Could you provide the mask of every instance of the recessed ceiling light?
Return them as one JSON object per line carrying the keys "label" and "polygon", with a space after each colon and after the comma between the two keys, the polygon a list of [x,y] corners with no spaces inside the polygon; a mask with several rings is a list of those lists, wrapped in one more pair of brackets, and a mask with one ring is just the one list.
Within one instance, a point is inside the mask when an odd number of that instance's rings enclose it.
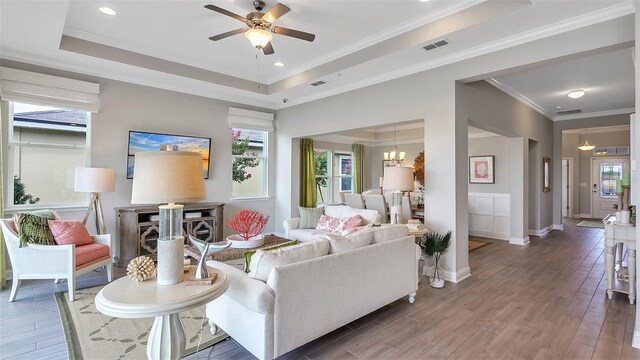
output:
{"label": "recessed ceiling light", "polygon": [[111,16],[116,15],[117,12],[113,9],[109,7],[100,7],[99,10],[101,12],[104,14],[109,15]]}
{"label": "recessed ceiling light", "polygon": [[568,97],[575,99],[582,97],[585,93],[585,91],[581,90],[575,90],[568,93]]}
{"label": "recessed ceiling light", "polygon": [[418,0],[421,2],[427,2],[431,0],[429,0]]}
{"label": "recessed ceiling light", "polygon": [[279,67],[283,67],[284,65],[284,63],[280,62],[276,62],[275,61],[274,66]]}

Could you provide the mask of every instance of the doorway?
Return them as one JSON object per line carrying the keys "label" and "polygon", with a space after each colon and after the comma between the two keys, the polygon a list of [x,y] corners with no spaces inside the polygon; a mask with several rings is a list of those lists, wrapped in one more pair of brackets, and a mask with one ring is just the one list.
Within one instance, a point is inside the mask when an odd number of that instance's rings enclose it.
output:
{"label": "doorway", "polygon": [[591,179],[592,188],[591,189],[591,214],[593,218],[601,219],[614,212],[613,205],[617,204],[618,200],[616,188],[616,180],[623,180],[623,175],[630,170],[629,165],[629,157],[624,158],[592,158]]}
{"label": "doorway", "polygon": [[573,212],[572,205],[571,186],[572,182],[571,171],[573,171],[573,158],[563,158],[561,167],[562,171],[562,217],[572,217]]}

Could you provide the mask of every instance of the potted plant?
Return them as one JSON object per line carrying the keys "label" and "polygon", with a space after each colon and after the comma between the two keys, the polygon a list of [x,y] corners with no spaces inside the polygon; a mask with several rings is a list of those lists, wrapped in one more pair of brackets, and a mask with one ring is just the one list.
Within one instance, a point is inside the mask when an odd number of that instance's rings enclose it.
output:
{"label": "potted plant", "polygon": [[436,288],[444,288],[444,280],[440,277],[439,264],[440,258],[448,249],[451,243],[451,230],[445,236],[434,232],[430,232],[423,235],[420,242],[420,246],[423,254],[429,257],[433,257],[435,261],[435,265],[433,268],[433,273],[430,282],[430,286]]}
{"label": "potted plant", "polygon": [[264,244],[264,235],[261,234],[265,227],[270,217],[255,210],[241,210],[226,221],[224,225],[235,232],[235,234],[228,236],[227,239],[231,244],[231,248],[253,248],[261,246]]}

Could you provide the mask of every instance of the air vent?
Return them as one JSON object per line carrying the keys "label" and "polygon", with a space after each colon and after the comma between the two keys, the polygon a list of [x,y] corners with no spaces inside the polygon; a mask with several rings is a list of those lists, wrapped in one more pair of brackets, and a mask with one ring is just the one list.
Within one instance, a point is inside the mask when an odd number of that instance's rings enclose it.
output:
{"label": "air vent", "polygon": [[433,50],[439,47],[445,46],[451,43],[448,40],[444,39],[432,43],[424,46],[423,47],[426,51]]}
{"label": "air vent", "polygon": [[321,80],[310,84],[312,86],[317,86],[321,85],[326,84],[326,82]]}
{"label": "air vent", "polygon": [[555,113],[558,115],[568,115],[581,113],[583,112],[579,109],[573,109],[575,110],[571,110],[559,111]]}

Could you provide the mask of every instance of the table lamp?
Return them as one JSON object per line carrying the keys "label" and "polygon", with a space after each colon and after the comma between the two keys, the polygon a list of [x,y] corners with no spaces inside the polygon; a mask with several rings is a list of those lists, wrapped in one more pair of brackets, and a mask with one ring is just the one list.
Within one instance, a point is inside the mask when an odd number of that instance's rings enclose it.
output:
{"label": "table lamp", "polygon": [[413,174],[413,169],[409,167],[401,167],[388,167],[384,168],[384,177],[383,184],[385,190],[393,190],[392,200],[390,207],[391,224],[399,224],[403,217],[402,208],[402,201],[403,191],[408,191],[414,189]]}
{"label": "table lamp", "polygon": [[91,193],[90,202],[82,224],[86,224],[91,213],[93,212],[95,219],[95,223],[97,234],[106,234],[106,230],[104,222],[103,211],[101,202],[100,193],[107,192],[111,192],[115,191],[115,169],[107,168],[93,168],[75,167],[74,191]]}
{"label": "table lamp", "polygon": [[167,203],[158,207],[160,215],[159,226],[159,236],[157,244],[157,284],[162,285],[171,285],[183,281],[184,257],[184,237],[182,233],[183,205],[176,203],[200,200],[204,198],[204,180],[202,164],[202,155],[196,152],[178,151],[157,151],[153,152],[139,152],[135,154],[135,163],[131,204],[150,204]]}

